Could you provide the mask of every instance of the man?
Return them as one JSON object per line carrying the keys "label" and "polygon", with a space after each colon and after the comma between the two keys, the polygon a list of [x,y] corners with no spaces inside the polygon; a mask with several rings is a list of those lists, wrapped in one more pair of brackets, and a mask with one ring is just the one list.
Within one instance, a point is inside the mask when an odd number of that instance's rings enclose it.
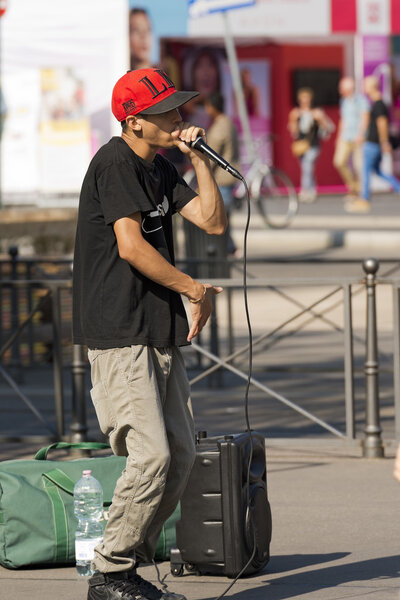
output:
{"label": "man", "polygon": [[[197,92],[178,92],[173,83],[162,70],[148,68],[129,72],[118,80],[112,93],[112,112],[122,126],[122,137],[114,137],[97,152],[88,169],[81,191],[74,261],[74,344],[87,344],[92,377],[91,394],[102,432],[108,435],[113,452],[127,457],[126,468],[117,483],[102,544],[96,547],[93,568],[96,572],[89,581],[88,600],[153,600],[184,597],[172,594],[167,595],[135,574],[137,560],[152,560],[163,523],[172,514],[184,489],[195,457],[194,432],[187,376],[179,346],[187,344],[202,330],[210,315],[213,295],[221,292],[222,288],[200,283],[175,268],[172,229],[172,214],[178,212],[208,233],[222,234],[226,227],[226,215],[222,199],[206,158],[188,145],[205,131],[182,121],[178,108],[195,96]],[[198,195],[187,186],[171,163],[157,153],[158,149],[176,147],[191,160],[199,185]],[[192,322],[189,330],[180,294],[189,298]]]}
{"label": "man", "polygon": [[[238,138],[236,127],[232,121],[224,112],[224,99],[221,93],[217,92],[213,92],[205,102],[205,110],[212,120],[212,123],[208,130],[207,137],[209,145],[219,154],[225,157],[228,163],[239,169],[239,161]],[[226,171],[218,168],[214,163],[212,167],[216,181],[219,187],[228,215],[228,217],[233,207],[234,199],[233,190],[236,182],[235,178]],[[238,253],[236,246],[230,234],[228,225],[228,253],[232,255],[237,255]]]}
{"label": "man", "polygon": [[361,145],[363,141],[368,119],[368,114],[369,108],[367,99],[363,95],[355,93],[355,87],[354,80],[350,77],[345,77],[340,80],[339,87],[339,92],[341,96],[340,109],[340,118],[338,126],[338,132],[334,157],[333,161],[347,187],[348,193],[346,200],[351,201],[358,197],[360,191],[359,176],[361,169]]}
{"label": "man", "polygon": [[364,213],[370,211],[371,207],[370,188],[370,176],[374,172],[389,183],[398,194],[400,191],[400,183],[393,175],[382,172],[381,167],[382,153],[391,153],[391,146],[389,140],[389,128],[388,109],[383,101],[379,86],[379,81],[377,77],[369,76],[364,79],[364,89],[372,104],[370,110],[367,129],[363,149],[362,184],[361,197],[351,201],[345,205],[345,211],[350,212]]}

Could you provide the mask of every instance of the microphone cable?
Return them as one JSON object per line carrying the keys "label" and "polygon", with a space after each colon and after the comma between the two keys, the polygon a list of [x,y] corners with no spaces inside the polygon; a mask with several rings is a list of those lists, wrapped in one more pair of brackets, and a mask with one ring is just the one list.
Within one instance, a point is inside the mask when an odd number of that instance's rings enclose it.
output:
{"label": "microphone cable", "polygon": [[[250,224],[251,210],[250,192],[244,176],[240,174],[240,181],[244,184],[247,209],[247,216],[243,240],[243,293],[246,319],[248,330],[249,351],[248,374],[244,397],[244,408],[246,427],[249,434],[250,451],[247,468],[246,483],[246,497],[247,507],[245,519],[253,529],[253,548],[250,557],[245,565],[221,594],[217,596],[214,600],[222,600],[251,564],[256,554],[257,549],[255,529],[252,522],[252,514],[250,511],[250,475],[254,449],[254,444],[251,432],[249,413],[249,393],[251,382],[253,366],[253,338],[248,301],[247,278],[247,243]],[[164,581],[167,575],[161,580],[159,570],[154,560],[153,563],[156,569],[159,582],[167,593],[168,589]]]}
{"label": "microphone cable", "polygon": [[253,549],[249,560],[229,585],[215,600],[221,600],[244,573],[251,564],[256,554],[256,538],[255,529],[252,522],[252,514],[250,511],[250,475],[253,456],[254,446],[251,430],[249,414],[249,391],[251,383],[253,364],[253,338],[248,301],[247,278],[247,244],[251,213],[251,206],[249,189],[245,178],[241,175],[241,180],[245,188],[245,192],[247,207],[247,217],[243,240],[243,292],[246,320],[248,329],[249,351],[248,374],[245,391],[244,400],[244,406],[245,420],[250,443],[250,450],[247,468],[246,485],[246,499],[247,503],[246,520],[249,515],[248,523],[253,528]]}

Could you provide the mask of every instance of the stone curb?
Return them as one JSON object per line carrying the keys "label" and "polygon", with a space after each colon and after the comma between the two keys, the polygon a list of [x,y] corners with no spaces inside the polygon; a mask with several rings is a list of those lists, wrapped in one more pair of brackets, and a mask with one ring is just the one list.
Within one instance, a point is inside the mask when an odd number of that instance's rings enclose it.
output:
{"label": "stone curb", "polygon": [[[399,230],[357,230],[329,229],[317,230],[313,229],[257,230],[250,230],[248,238],[248,250],[253,254],[259,254],[263,252],[284,252],[289,249],[293,251],[315,251],[336,248],[342,248],[350,250],[367,249],[375,251],[386,250],[394,250],[400,246],[400,227]],[[238,246],[242,247],[243,234],[239,228],[232,228],[232,235]]]}

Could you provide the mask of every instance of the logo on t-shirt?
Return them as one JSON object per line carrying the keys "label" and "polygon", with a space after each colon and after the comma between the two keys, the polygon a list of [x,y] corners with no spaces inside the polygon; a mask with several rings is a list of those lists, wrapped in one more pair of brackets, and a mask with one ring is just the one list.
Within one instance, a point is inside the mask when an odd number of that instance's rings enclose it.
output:
{"label": "logo on t-shirt", "polygon": [[157,205],[157,209],[151,212],[144,216],[141,227],[144,233],[152,233],[162,229],[162,225],[160,221],[159,217],[164,216],[168,213],[169,207],[169,203],[168,199],[164,194],[163,202]]}

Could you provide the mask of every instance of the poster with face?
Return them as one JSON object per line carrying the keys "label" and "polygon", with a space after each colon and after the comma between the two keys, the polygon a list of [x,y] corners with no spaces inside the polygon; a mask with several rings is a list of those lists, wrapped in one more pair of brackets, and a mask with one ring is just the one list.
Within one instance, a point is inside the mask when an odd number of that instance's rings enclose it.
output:
{"label": "poster with face", "polygon": [[129,36],[130,68],[134,69],[151,67],[160,65],[160,37],[186,35],[188,12],[187,3],[180,0],[170,0],[166,1],[158,0],[129,0]]}
{"label": "poster with face", "polygon": [[[183,114],[185,119],[207,129],[211,124],[209,116],[204,107],[205,100],[214,92],[220,92],[224,99],[224,111],[234,122],[239,132],[241,161],[244,166],[249,163],[243,140],[241,123],[239,118],[237,101],[233,88],[231,72],[224,48],[220,46],[190,44],[185,42],[164,40],[162,44],[162,62],[167,65],[170,56],[178,66],[180,73],[176,76],[169,74],[175,82],[180,82],[181,88],[185,90],[195,90],[199,92],[199,96],[183,107]],[[265,161],[272,162],[271,122],[270,62],[265,59],[253,59],[249,60],[239,60],[239,66],[243,91],[250,123],[250,127],[257,155]]]}
{"label": "poster with face", "polygon": [[130,56],[130,68],[133,69],[145,68],[153,66],[153,32],[152,25],[149,14],[145,8],[131,8],[129,15],[129,34]]}
{"label": "poster with face", "polygon": [[182,62],[182,85],[185,90],[193,90],[199,92],[199,96],[189,103],[184,108],[185,118],[197,125],[207,129],[210,124],[210,119],[204,107],[204,103],[212,93],[217,92],[223,93],[222,86],[222,75],[227,63],[224,51],[219,48],[214,48],[199,46],[188,46],[183,53]]}

